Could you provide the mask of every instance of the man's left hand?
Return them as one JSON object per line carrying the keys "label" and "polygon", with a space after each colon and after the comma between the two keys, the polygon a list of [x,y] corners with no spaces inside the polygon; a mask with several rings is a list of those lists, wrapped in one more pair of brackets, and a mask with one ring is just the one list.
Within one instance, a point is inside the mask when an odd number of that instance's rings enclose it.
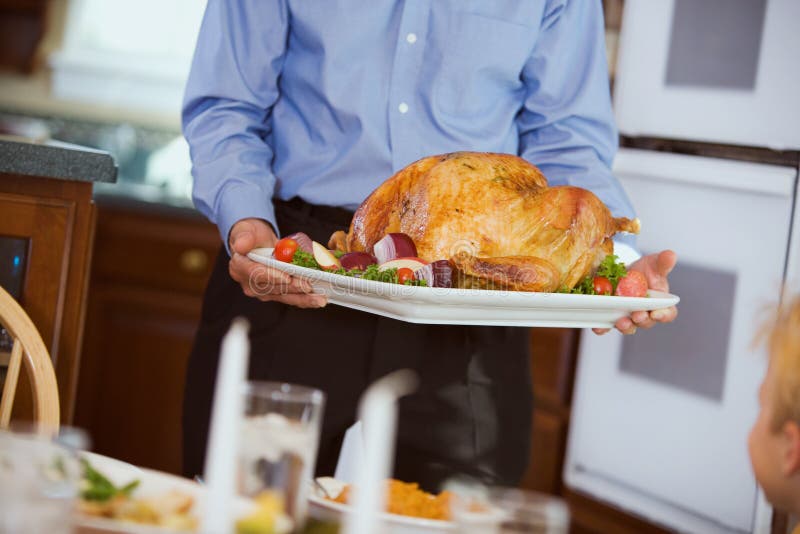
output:
{"label": "man's left hand", "polygon": [[[649,289],[669,292],[668,276],[676,264],[677,258],[676,254],[670,250],[666,250],[659,253],[644,256],[629,266],[628,270],[634,270],[642,272],[645,276]],[[635,311],[630,316],[619,319],[615,324],[615,328],[624,334],[633,334],[639,328],[649,329],[657,323],[667,323],[673,321],[677,316],[677,308],[673,306],[668,308],[649,311]],[[602,335],[611,329],[599,329],[595,328],[594,333]]]}

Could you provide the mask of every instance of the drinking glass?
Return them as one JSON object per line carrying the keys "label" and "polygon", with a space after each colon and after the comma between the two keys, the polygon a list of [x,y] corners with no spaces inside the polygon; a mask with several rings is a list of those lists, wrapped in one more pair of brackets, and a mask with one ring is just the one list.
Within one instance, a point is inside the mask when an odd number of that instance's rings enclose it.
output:
{"label": "drinking glass", "polygon": [[[569,510],[564,501],[554,496],[516,488],[498,487],[492,487],[479,490],[468,488],[466,492],[462,491],[454,500],[452,508],[453,519],[458,526],[457,531],[463,534],[520,534],[524,533],[547,534],[567,534],[569,527]],[[457,493],[459,488],[453,488]]]}
{"label": "drinking glass", "polygon": [[78,451],[87,448],[88,439],[82,430],[64,427],[61,431],[49,431],[26,424],[13,426],[8,430],[0,430],[0,534],[24,533],[65,534],[72,532],[72,518],[82,473]]}
{"label": "drinking glass", "polygon": [[323,392],[313,388],[292,384],[272,382],[248,382],[245,387],[245,411],[239,458],[239,492],[251,497],[265,491],[274,492],[282,498],[285,512],[299,527],[306,520],[308,488],[314,474],[325,396]]}

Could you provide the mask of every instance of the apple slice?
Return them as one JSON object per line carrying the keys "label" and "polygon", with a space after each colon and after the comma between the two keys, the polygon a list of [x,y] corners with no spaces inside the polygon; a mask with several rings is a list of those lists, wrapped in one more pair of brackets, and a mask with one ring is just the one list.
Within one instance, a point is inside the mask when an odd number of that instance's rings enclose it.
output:
{"label": "apple slice", "polygon": [[379,266],[379,270],[384,270],[394,268],[408,268],[415,271],[427,265],[426,261],[417,257],[404,257],[386,261]]}
{"label": "apple slice", "polygon": [[340,262],[329,250],[319,243],[314,241],[312,244],[314,258],[321,268],[327,270],[336,270],[341,268]]}

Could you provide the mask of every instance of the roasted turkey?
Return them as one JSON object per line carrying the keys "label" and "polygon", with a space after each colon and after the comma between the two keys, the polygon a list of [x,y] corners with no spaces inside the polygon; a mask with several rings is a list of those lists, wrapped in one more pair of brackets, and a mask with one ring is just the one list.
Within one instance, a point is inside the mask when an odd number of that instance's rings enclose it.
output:
{"label": "roasted turkey", "polygon": [[590,191],[574,186],[550,186],[538,168],[521,158],[509,154],[458,152],[427,157],[408,165],[380,185],[357,209],[347,233],[341,231],[334,233],[328,246],[347,252],[358,251],[372,252],[373,245],[388,233],[401,232],[410,236],[416,244],[418,255],[425,260],[449,259],[457,270],[456,285],[460,287],[488,288],[546,292],[573,287],[583,278],[594,271],[606,255],[612,252],[612,236],[619,232],[639,233],[639,219],[615,218],[601,200]]}

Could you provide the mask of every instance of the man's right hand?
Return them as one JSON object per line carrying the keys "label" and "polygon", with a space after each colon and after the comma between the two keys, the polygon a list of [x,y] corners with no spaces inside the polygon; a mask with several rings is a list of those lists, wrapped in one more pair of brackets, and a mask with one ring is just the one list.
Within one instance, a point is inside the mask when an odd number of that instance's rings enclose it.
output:
{"label": "man's right hand", "polygon": [[229,237],[229,246],[231,253],[231,259],[229,263],[229,274],[242,288],[245,295],[264,301],[277,301],[304,308],[316,308],[325,306],[327,302],[325,296],[312,293],[313,289],[307,282],[293,277],[283,272],[252,261],[246,255],[256,247],[273,247],[278,240],[270,225],[261,219],[249,218],[240,220],[232,227]]}

